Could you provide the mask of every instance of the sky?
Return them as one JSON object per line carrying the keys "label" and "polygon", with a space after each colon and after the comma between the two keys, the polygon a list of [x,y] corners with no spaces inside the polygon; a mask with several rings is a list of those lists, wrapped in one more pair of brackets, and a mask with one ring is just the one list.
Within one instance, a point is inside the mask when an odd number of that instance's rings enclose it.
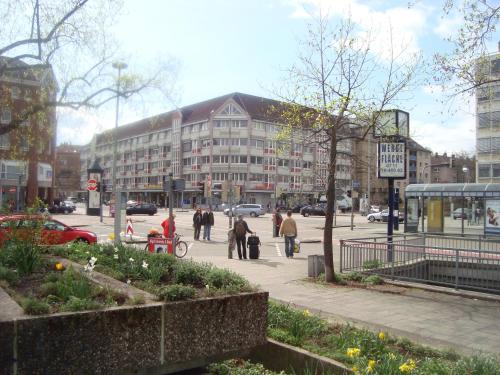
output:
{"label": "sky", "polygon": [[[113,31],[120,44],[120,51],[133,71],[133,65],[147,66],[159,60],[174,59],[176,68],[176,85],[170,99],[158,96],[120,102],[119,124],[123,125],[142,118],[233,92],[238,92],[272,98],[276,89],[283,85],[284,70],[294,64],[301,49],[299,41],[305,38],[308,23],[319,8],[327,9],[332,21],[350,12],[354,21],[362,28],[374,28],[379,31],[373,45],[373,53],[381,53],[388,42],[387,25],[391,25],[395,41],[407,45],[407,52],[420,51],[429,60],[436,51],[444,51],[451,46],[442,40],[455,31],[460,22],[460,16],[452,14],[444,17],[439,4],[432,0],[416,1],[410,8],[407,1],[367,0],[204,0],[124,0],[124,8]],[[398,108],[410,112],[410,133],[416,141],[435,152],[474,152],[475,144],[474,100],[464,98],[456,98],[450,102],[437,86],[422,84],[414,89],[410,98],[404,101]],[[58,143],[87,144],[94,134],[113,127],[115,122],[114,103],[96,110],[81,110],[77,113],[60,110],[58,116]]]}

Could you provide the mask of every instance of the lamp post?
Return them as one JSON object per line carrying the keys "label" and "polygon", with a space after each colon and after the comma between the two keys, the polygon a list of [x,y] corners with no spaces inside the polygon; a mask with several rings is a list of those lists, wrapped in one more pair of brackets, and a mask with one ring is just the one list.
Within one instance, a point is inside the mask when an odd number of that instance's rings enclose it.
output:
{"label": "lamp post", "polygon": [[469,168],[467,166],[463,166],[462,169],[463,174],[464,172],[464,182],[469,183]]}
{"label": "lamp post", "polygon": [[113,135],[113,155],[112,178],[112,183],[113,191],[115,198],[114,232],[114,240],[115,244],[120,244],[120,235],[121,198],[121,194],[120,190],[117,185],[116,175],[117,151],[117,143],[118,145],[117,133],[119,114],[120,81],[121,75],[121,71],[127,68],[127,64],[120,62],[116,62],[112,64],[113,68],[118,70],[117,82],[116,83],[117,87],[116,104],[115,123],[115,127]]}
{"label": "lamp post", "polygon": [[228,194],[229,202],[228,221],[229,229],[233,228],[232,227],[233,217],[232,207],[233,191],[233,185],[231,169],[231,160],[232,156],[231,151],[232,140],[231,131],[232,125],[231,121],[228,121],[229,125],[229,145],[228,154],[229,152],[228,159]]}

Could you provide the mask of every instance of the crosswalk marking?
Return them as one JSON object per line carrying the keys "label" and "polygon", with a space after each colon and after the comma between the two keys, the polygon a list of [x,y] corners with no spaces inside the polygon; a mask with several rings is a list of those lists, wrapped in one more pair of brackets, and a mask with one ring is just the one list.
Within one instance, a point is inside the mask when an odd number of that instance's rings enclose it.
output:
{"label": "crosswalk marking", "polygon": [[279,246],[278,243],[275,243],[275,247],[276,249],[277,255],[281,257],[283,256],[282,254]]}

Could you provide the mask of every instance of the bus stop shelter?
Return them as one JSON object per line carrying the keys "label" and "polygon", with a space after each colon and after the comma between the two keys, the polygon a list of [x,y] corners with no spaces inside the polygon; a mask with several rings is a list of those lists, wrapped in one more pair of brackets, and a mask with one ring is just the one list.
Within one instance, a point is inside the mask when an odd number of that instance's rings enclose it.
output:
{"label": "bus stop shelter", "polygon": [[405,232],[422,233],[430,233],[496,236],[500,236],[500,184],[491,183],[487,184],[479,183],[448,183],[446,184],[412,184],[407,186],[405,190]]}

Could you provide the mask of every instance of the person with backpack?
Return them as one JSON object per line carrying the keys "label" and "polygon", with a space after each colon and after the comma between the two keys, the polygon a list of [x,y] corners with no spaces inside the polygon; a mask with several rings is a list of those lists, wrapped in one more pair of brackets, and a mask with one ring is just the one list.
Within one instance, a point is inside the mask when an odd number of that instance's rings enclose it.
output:
{"label": "person with backpack", "polygon": [[246,233],[254,234],[255,233],[251,231],[248,226],[242,215],[238,215],[238,220],[235,221],[233,228],[235,235],[237,248],[239,259],[247,259],[246,248]]}
{"label": "person with backpack", "polygon": [[202,223],[204,227],[203,237],[204,241],[205,239],[209,241],[210,241],[210,236],[211,228],[214,224],[214,217],[213,213],[209,207],[208,210],[203,213],[202,219]]}
{"label": "person with backpack", "polygon": [[279,232],[280,236],[285,236],[285,253],[287,258],[293,258],[294,252],[295,239],[297,236],[297,228],[295,220],[291,217],[292,215],[292,211],[288,210],[285,218],[281,224]]}
{"label": "person with backpack", "polygon": [[194,215],[193,216],[194,239],[195,240],[199,240],[202,223],[202,213],[201,208],[197,208]]}

